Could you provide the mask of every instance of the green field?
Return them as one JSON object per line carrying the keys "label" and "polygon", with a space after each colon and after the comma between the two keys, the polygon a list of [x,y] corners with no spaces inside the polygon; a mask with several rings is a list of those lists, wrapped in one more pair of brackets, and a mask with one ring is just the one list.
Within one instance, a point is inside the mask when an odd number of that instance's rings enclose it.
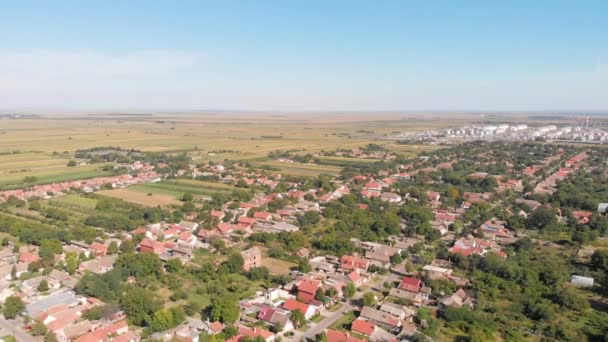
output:
{"label": "green field", "polygon": [[95,210],[97,204],[97,200],[95,199],[85,197],[75,194],[67,194],[69,195],[60,196],[52,199],[48,201],[48,204],[52,206],[64,209],[68,209],[74,211],[87,212],[85,213],[91,212]]}
{"label": "green field", "polygon": [[24,179],[26,177],[35,177],[37,180],[27,185],[45,184],[59,182],[84,179],[106,176],[109,176],[113,173],[109,171],[103,171],[102,169],[105,164],[95,164],[91,165],[87,165],[74,167],[68,167],[64,165],[60,167],[52,166],[45,169],[39,169],[36,171],[13,173],[0,176],[0,190],[19,188],[25,186]]}

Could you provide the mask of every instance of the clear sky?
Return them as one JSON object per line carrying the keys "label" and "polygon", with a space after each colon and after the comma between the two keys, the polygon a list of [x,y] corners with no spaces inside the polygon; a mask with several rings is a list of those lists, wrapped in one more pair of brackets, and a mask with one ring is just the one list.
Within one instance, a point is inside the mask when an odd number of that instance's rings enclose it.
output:
{"label": "clear sky", "polygon": [[175,109],[310,110],[608,110],[608,1],[513,0],[454,1],[358,0],[206,1],[134,1],[7,1],[0,0],[0,108]]}

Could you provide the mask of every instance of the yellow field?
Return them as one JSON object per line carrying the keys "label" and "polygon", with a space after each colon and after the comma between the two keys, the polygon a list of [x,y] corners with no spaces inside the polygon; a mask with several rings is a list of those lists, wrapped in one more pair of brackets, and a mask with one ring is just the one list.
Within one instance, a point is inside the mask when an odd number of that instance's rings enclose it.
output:
{"label": "yellow field", "polygon": [[[392,133],[441,127],[441,123],[399,114],[379,114],[291,115],[287,116],[258,113],[252,114],[207,114],[100,115],[81,114],[72,116],[62,115],[53,115],[37,118],[2,120],[0,127],[0,184],[14,184],[22,181],[25,176],[35,176],[53,181],[80,176],[84,178],[97,175],[99,165],[68,169],[66,165],[75,150],[103,146],[113,146],[165,153],[184,152],[189,153],[195,161],[234,159],[256,159],[266,157],[270,151],[287,150],[297,153],[313,153],[325,150],[346,149],[355,148],[371,143],[381,144],[402,152],[418,152],[417,146],[400,145],[376,138]],[[339,172],[339,168],[327,169],[282,165],[285,173],[308,175]]]}

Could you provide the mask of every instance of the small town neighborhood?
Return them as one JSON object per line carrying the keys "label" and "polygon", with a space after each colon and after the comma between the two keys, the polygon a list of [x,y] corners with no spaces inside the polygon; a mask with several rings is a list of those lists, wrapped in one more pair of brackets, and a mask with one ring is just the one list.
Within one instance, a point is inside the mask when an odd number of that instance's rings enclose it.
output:
{"label": "small town neighborhood", "polygon": [[[97,190],[121,188],[179,177],[235,186],[249,195],[217,202],[212,195],[193,200],[184,196],[184,206],[193,202],[179,219],[153,218],[132,229],[99,225],[99,234],[80,240],[24,238],[23,232],[2,221],[2,231],[19,238],[4,238],[0,252],[0,299],[5,317],[0,318],[0,336],[13,336],[20,341],[132,342],[139,341],[332,341],[421,341],[436,336],[439,318],[447,321],[464,312],[480,312],[490,296],[479,284],[491,282],[478,272],[511,272],[500,268],[511,258],[519,258],[525,248],[564,249],[549,237],[549,226],[570,225],[588,235],[572,234],[582,245],[605,235],[606,203],[599,203],[595,208],[566,202],[569,195],[560,184],[583,172],[606,175],[601,152],[560,147],[544,150],[528,165],[515,165],[490,154],[495,150],[482,146],[467,147],[481,151],[473,159],[448,148],[446,154],[422,155],[406,160],[379,148],[375,152],[358,149],[333,152],[340,157],[380,159],[391,164],[310,180],[291,177],[232,161],[192,165],[171,173],[156,171],[160,167],[138,161],[128,167],[132,172],[114,176],[41,185],[0,192],[0,198],[6,207],[16,203],[48,200],[75,193],[95,195]],[[576,291],[595,286],[591,271],[571,274],[555,287]],[[538,146],[531,144],[519,146],[524,157],[513,154],[513,159],[528,158]],[[280,156],[277,162],[295,164],[294,156]],[[158,305],[145,309],[160,297],[171,305]],[[578,253],[587,258],[595,252],[580,247]],[[559,193],[562,206],[556,207],[551,195]],[[548,229],[547,234],[531,234],[535,229]],[[462,174],[467,168],[480,170]],[[249,288],[240,288],[244,280]]]}

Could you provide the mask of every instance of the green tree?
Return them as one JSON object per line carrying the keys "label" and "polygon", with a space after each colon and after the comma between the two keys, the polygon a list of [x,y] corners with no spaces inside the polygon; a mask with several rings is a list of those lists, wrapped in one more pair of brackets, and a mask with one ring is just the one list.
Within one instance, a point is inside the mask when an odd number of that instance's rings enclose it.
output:
{"label": "green tree", "polygon": [[528,219],[526,225],[527,223],[528,228],[533,229],[542,229],[548,226],[557,222],[557,218],[553,210],[545,206],[541,206],[533,212]]}
{"label": "green tree", "polygon": [[323,302],[325,298],[325,292],[323,288],[319,287],[316,291],[315,295],[315,299],[319,300],[319,301]]}
{"label": "green tree", "polygon": [[67,164],[68,167],[75,167],[77,164],[75,160],[69,160]]}
{"label": "green tree", "polygon": [[117,253],[119,249],[118,245],[116,241],[111,241],[108,247],[108,254],[115,254]]}
{"label": "green tree", "polygon": [[32,325],[31,326],[30,334],[33,336],[41,336],[45,335],[48,331],[47,327],[46,326],[40,319],[36,319]]}
{"label": "green tree", "polygon": [[298,265],[297,267],[300,272],[306,273],[311,271],[312,269],[309,260],[305,258],[299,258],[298,261]]}
{"label": "green tree", "polygon": [[37,290],[40,292],[45,292],[49,290],[48,280],[44,279],[40,281]]}
{"label": "green tree", "polygon": [[5,301],[3,308],[3,313],[6,319],[14,319],[19,315],[25,310],[25,306],[23,302],[19,297],[15,296],[9,296]]}
{"label": "green tree", "polygon": [[42,260],[48,262],[52,262],[55,254],[62,254],[63,249],[62,242],[57,239],[44,239],[41,244],[39,251],[39,255]]}
{"label": "green tree", "polygon": [[168,260],[165,264],[165,269],[169,272],[178,272],[182,270],[184,266],[183,265],[180,259],[176,258],[175,258]]}
{"label": "green tree", "polygon": [[221,296],[217,296],[212,298],[212,302],[210,308],[210,312],[209,316],[212,321],[220,321],[226,324],[231,324],[237,321],[240,311],[236,299],[229,295],[223,295]]}
{"label": "green tree", "polygon": [[364,306],[373,306],[376,302],[376,298],[375,294],[371,292],[368,292],[364,294],[362,298],[362,302]]}
{"label": "green tree", "polygon": [[161,305],[155,298],[156,298],[155,294],[151,291],[137,286],[127,286],[125,291],[119,301],[121,307],[127,315],[130,322],[135,325],[143,326],[150,321],[155,312],[160,309]]}
{"label": "green tree", "polygon": [[163,331],[169,329],[173,326],[173,321],[171,312],[167,310],[159,310],[155,312],[150,324],[150,328],[154,331],[158,332],[159,331]]}
{"label": "green tree", "polygon": [[78,268],[79,264],[79,259],[77,255],[73,253],[69,253],[66,257],[65,262],[65,269],[71,276],[75,273]]}
{"label": "green tree", "polygon": [[344,294],[346,298],[352,298],[356,292],[357,290],[355,285],[351,282],[347,283],[344,290]]}
{"label": "green tree", "polygon": [[119,249],[120,249],[121,252],[125,254],[130,253],[134,253],[135,251],[135,246],[132,240],[131,239],[127,239],[122,242]]}
{"label": "green tree", "polygon": [[595,250],[590,259],[591,265],[595,270],[601,271],[608,272],[608,250],[604,249],[598,249],[596,250]]}
{"label": "green tree", "polygon": [[306,319],[304,313],[302,313],[302,311],[298,309],[295,309],[291,314],[291,319],[295,327],[298,328],[304,326],[306,323]]}
{"label": "green tree", "polygon": [[243,267],[244,263],[244,260],[240,253],[234,252],[229,255],[228,258],[223,264],[227,269],[230,273],[237,273],[241,271]]}

